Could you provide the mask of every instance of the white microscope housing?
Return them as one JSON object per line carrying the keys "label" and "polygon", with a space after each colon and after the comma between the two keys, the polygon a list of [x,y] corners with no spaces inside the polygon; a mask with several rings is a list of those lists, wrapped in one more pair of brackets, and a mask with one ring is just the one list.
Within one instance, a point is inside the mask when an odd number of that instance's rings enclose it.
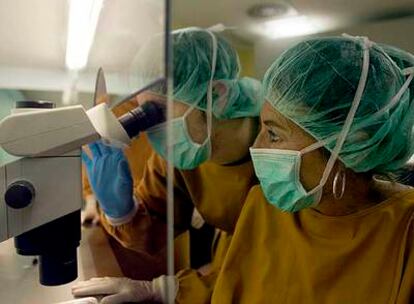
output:
{"label": "white microscope housing", "polygon": [[101,138],[115,144],[128,144],[130,139],[116,118],[104,103],[87,111],[80,105],[58,108],[52,108],[52,102],[19,102],[23,108],[18,108],[0,122],[0,146],[8,153],[17,157],[12,161],[0,167],[0,196],[3,200],[0,204],[0,242],[15,236],[15,246],[19,254],[39,256],[40,266],[40,282],[45,285],[59,285],[71,281],[77,277],[77,265],[76,252],[80,239],[80,210],[82,202],[81,168],[80,151],[81,146]]}
{"label": "white microscope housing", "polygon": [[111,145],[120,146],[127,146],[132,138],[151,127],[165,121],[165,105],[154,101],[149,101],[116,118],[104,102],[87,111],[80,105],[58,108],[54,108],[53,103],[32,101],[17,102],[17,108],[0,122],[0,145],[7,153],[17,157],[12,162],[4,163],[0,168],[0,196],[5,201],[0,204],[0,242],[15,236],[15,247],[20,255],[39,255],[40,282],[45,285],[60,285],[74,280],[77,276],[77,265],[76,252],[80,239],[80,211],[82,200],[80,148],[86,144],[101,139]]}

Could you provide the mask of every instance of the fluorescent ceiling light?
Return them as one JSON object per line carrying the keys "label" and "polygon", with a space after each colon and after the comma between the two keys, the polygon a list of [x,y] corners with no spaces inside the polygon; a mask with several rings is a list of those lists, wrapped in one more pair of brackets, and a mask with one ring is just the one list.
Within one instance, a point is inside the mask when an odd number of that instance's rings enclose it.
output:
{"label": "fluorescent ceiling light", "polygon": [[103,0],[70,0],[70,4],[66,53],[66,65],[68,69],[75,70],[79,70],[85,67],[87,63],[90,49],[94,38],[100,12],[103,4]]}
{"label": "fluorescent ceiling light", "polygon": [[318,32],[318,28],[314,22],[309,18],[305,16],[295,16],[286,18],[268,21],[264,22],[262,29],[265,35],[273,39],[280,38],[299,36],[312,34]]}

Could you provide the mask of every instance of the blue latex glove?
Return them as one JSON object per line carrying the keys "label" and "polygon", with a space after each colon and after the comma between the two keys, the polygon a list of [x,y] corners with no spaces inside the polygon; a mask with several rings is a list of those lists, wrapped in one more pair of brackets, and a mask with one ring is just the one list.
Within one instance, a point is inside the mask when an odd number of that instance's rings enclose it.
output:
{"label": "blue latex glove", "polygon": [[90,184],[97,198],[101,208],[108,217],[116,219],[121,218],[129,214],[134,209],[133,190],[133,182],[128,163],[121,149],[108,146],[99,141],[88,145],[93,157],[91,158],[84,152],[82,152],[82,159],[86,168]]}

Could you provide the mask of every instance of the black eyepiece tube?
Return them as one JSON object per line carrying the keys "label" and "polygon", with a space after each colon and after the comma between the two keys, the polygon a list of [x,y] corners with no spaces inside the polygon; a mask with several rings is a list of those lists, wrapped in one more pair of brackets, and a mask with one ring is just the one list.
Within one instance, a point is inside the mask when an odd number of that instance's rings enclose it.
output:
{"label": "black eyepiece tube", "polygon": [[163,104],[156,102],[149,101],[140,106],[137,107],[125,114],[118,118],[119,121],[127,133],[130,138],[136,137],[139,133],[144,131],[158,124],[165,122],[166,118],[166,108]]}

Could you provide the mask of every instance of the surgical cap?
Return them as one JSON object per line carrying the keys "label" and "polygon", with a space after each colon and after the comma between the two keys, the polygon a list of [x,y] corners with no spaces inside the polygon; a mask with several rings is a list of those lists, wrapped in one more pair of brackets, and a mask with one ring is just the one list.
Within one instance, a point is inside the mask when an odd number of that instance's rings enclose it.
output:
{"label": "surgical cap", "polygon": [[[216,36],[217,42],[216,64],[213,76],[213,102],[212,106],[214,117],[221,119],[228,119],[259,116],[261,107],[263,103],[263,93],[261,84],[258,80],[247,77],[239,78],[240,66],[238,55],[232,46],[222,37],[214,32],[198,28],[186,28],[179,30],[173,31],[171,40],[173,59],[173,99],[195,107],[203,111],[207,110],[207,91],[212,73],[213,43],[212,35]],[[156,62],[159,58],[151,56],[151,49],[156,49],[156,45],[161,46],[160,41],[157,42],[153,40],[144,45],[144,50],[140,52],[140,71],[145,79],[154,79],[156,74],[160,75],[160,65]],[[165,94],[165,88],[153,91],[158,93]]]}
{"label": "surgical cap", "polygon": [[[352,104],[360,79],[363,61],[364,39],[352,37],[332,37],[330,38],[320,38],[304,41],[285,51],[272,65],[266,73],[263,83],[266,98],[276,110],[296,124],[317,140],[325,142],[325,147],[332,152]],[[369,46],[369,67],[366,85],[349,132],[339,154],[339,158],[346,166],[356,172],[374,172],[383,173],[396,170],[403,166],[413,153],[414,93],[414,83],[403,93],[396,104],[390,104],[394,96],[400,91],[407,79],[405,68],[414,66],[414,57],[408,53],[396,48],[376,44],[371,42]]]}

